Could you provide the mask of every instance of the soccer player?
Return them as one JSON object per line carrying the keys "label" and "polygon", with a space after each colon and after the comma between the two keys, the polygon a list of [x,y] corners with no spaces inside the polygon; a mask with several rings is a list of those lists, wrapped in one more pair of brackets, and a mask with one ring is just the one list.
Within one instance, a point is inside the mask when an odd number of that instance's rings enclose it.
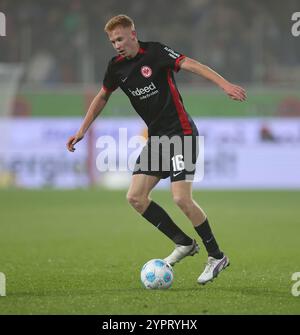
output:
{"label": "soccer player", "polygon": [[[206,214],[195,201],[192,196],[192,183],[190,179],[196,169],[186,167],[185,155],[190,154],[194,164],[198,153],[197,139],[198,131],[192,119],[186,111],[176,85],[173,74],[181,69],[188,71],[205,78],[217,85],[232,99],[242,101],[246,100],[246,94],[244,89],[229,82],[210,68],[158,42],[142,42],[138,39],[133,20],[125,15],[119,15],[110,19],[105,26],[104,30],[118,55],[112,58],[108,65],[103,82],[103,86],[93,100],[89,108],[81,126],[77,133],[69,138],[67,145],[68,150],[73,153],[75,144],[81,140],[92,123],[104,108],[113,91],[120,87],[130,100],[135,110],[142,118],[148,127],[148,140],[137,161],[127,195],[127,199],[136,211],[174,242],[175,248],[171,254],[164,260],[173,265],[187,256],[198,253],[199,247],[196,241],[184,233],[175,223],[163,208],[150,198],[150,192],[156,186],[160,179],[170,177],[172,195],[175,202],[191,222],[201,239],[208,253],[208,260],[204,270],[197,280],[201,285],[213,280],[223,269],[229,265],[229,259],[220,249],[211,228]],[[170,144],[170,150],[166,153],[159,141],[162,137],[168,139],[177,137],[182,140],[191,139],[189,148]],[[158,168],[152,169],[152,159],[155,156]],[[165,163],[169,163],[169,169],[161,168]],[[151,139],[158,139],[159,144]],[[147,162],[146,167],[142,163]],[[157,155],[151,154],[156,151]]]}

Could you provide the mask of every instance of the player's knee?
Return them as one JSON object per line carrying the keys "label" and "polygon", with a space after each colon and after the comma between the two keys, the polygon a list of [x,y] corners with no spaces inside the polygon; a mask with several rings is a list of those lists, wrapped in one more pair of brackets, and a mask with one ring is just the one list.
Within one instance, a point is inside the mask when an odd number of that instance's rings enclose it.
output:
{"label": "player's knee", "polygon": [[145,199],[142,197],[135,194],[128,193],[126,197],[127,197],[127,200],[131,206],[137,210],[139,212],[143,212],[145,205],[146,199]]}
{"label": "player's knee", "polygon": [[129,193],[127,193],[126,198],[129,204],[133,206],[138,202],[138,197],[136,195]]}
{"label": "player's knee", "polygon": [[180,195],[176,195],[178,196],[174,196],[173,199],[176,204],[180,209],[186,213],[188,213],[190,210],[192,206],[192,200],[187,197],[182,196]]}

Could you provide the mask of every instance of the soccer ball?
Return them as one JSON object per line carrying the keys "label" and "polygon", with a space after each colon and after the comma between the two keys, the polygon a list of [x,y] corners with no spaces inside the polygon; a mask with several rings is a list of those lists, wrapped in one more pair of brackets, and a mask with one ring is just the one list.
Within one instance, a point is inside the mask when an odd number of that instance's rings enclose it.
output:
{"label": "soccer ball", "polygon": [[172,284],[174,277],[173,270],[171,266],[162,259],[153,259],[145,263],[141,271],[141,281],[145,288],[150,289],[165,289],[169,288]]}

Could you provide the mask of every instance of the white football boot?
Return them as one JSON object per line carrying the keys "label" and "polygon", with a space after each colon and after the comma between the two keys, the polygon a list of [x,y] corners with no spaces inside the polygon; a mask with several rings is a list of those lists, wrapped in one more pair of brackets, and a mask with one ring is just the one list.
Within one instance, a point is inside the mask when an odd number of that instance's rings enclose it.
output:
{"label": "white football boot", "polygon": [[192,256],[197,253],[199,252],[199,247],[195,239],[191,245],[188,246],[178,245],[177,244],[173,252],[167,257],[163,260],[172,266],[176,263],[183,259],[184,257],[188,256]]}
{"label": "white football boot", "polygon": [[229,259],[225,254],[222,259],[217,259],[210,256],[208,258],[205,269],[204,270],[197,280],[198,283],[203,285],[217,277],[220,272],[230,265]]}

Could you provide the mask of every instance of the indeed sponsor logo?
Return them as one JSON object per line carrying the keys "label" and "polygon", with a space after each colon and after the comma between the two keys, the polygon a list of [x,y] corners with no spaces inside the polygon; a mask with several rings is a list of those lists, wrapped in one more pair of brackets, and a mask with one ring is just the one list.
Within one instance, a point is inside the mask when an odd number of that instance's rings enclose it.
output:
{"label": "indeed sponsor logo", "polygon": [[130,90],[129,88],[129,91],[132,95],[136,97],[136,96],[140,96],[146,94],[155,90],[156,90],[156,87],[154,83],[152,81],[151,84],[148,86],[143,87],[145,88],[137,88],[134,90]]}

